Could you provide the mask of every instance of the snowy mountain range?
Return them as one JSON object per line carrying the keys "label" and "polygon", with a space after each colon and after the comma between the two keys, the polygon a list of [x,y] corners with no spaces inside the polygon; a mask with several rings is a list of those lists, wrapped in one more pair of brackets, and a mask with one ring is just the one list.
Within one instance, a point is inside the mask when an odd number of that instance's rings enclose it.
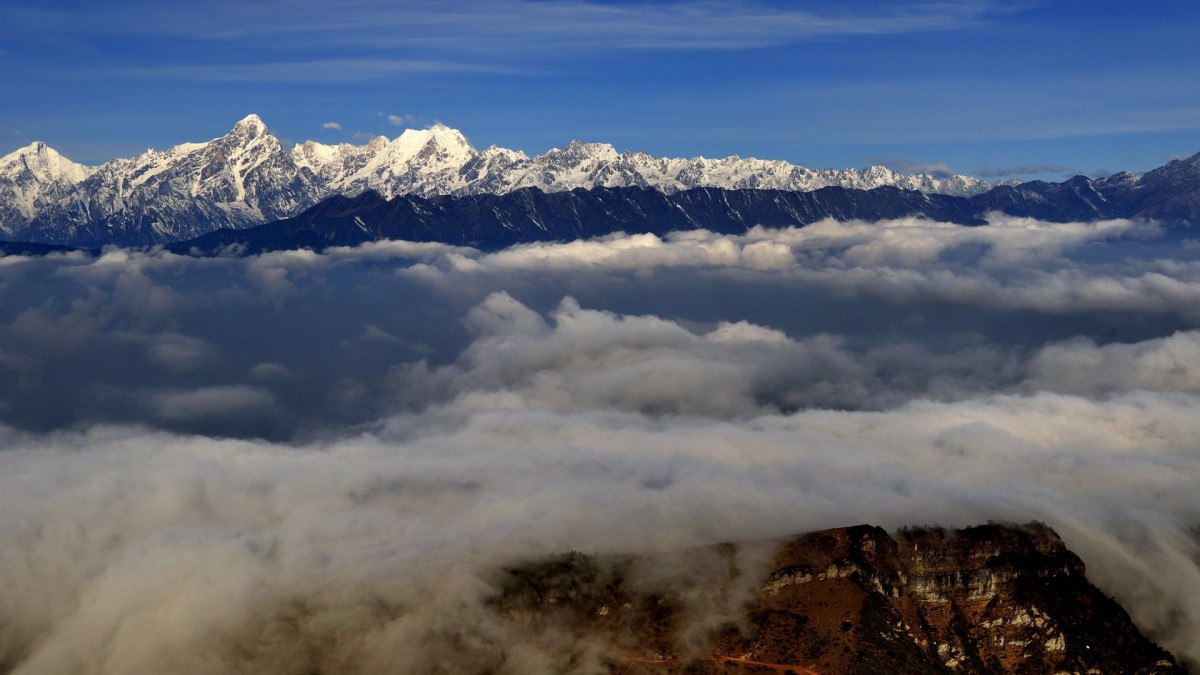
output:
{"label": "snowy mountain range", "polygon": [[668,194],[697,187],[809,191],[829,186],[868,189],[885,185],[926,192],[966,195],[987,191],[992,185],[968,176],[935,177],[923,174],[905,175],[879,165],[860,170],[815,170],[785,162],[732,156],[723,159],[654,157],[643,152],[618,152],[610,144],[573,141],[566,147],[530,158],[522,152],[494,146],[478,152],[459,131],[438,124],[426,130],[408,130],[392,141],[380,136],[363,146],[346,145],[328,146],[310,141],[296,146],[290,153],[298,165],[312,170],[333,193],[352,197],[370,188],[386,198],[408,193],[424,197],[442,195],[502,194],[533,186],[547,193],[599,187],[650,187]]}
{"label": "snowy mountain range", "polygon": [[95,168],[74,163],[43,143],[34,143],[0,158],[0,239],[84,246],[107,244],[144,245],[183,241],[220,228],[244,228],[292,216],[333,195],[355,196],[369,190],[388,198],[400,195],[433,196],[503,195],[526,187],[555,192],[602,187],[644,187],[671,194],[697,187],[810,191],[825,187],[871,189],[886,186],[929,193],[961,196],[978,195],[993,186],[969,176],[906,175],[878,165],[864,169],[816,170],[785,162],[747,158],[659,158],[640,152],[617,152],[610,144],[577,142],[531,157],[519,151],[496,147],[477,151],[459,131],[439,125],[423,130],[407,130],[393,140],[380,136],[364,144],[323,145],[309,140],[287,150],[255,114],[240,120],[227,135],[205,142],[182,144],[164,151],[149,150],[133,158],[113,160]]}

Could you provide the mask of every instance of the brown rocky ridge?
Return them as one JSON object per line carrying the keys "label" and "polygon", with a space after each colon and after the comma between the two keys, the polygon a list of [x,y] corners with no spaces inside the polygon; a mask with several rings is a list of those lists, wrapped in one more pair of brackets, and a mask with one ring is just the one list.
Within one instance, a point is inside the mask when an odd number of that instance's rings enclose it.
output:
{"label": "brown rocky ridge", "polygon": [[[575,552],[505,570],[493,608],[504,617],[532,633],[551,631],[568,636],[572,644],[588,644],[609,673],[793,673],[797,675],[859,673],[1187,673],[1187,669],[1140,632],[1122,607],[1087,581],[1083,563],[1049,527],[1034,523],[1022,526],[991,524],[963,529],[905,528],[892,535],[880,528],[866,525],[803,534],[785,541],[723,546],[652,557],[596,557]],[[572,671],[580,663],[564,663]]]}

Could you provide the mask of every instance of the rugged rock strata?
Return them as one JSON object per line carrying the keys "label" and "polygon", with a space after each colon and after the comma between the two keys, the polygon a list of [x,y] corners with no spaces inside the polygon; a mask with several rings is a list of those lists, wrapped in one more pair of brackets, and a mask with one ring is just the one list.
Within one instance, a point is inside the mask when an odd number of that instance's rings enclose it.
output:
{"label": "rugged rock strata", "polygon": [[[761,548],[729,547],[656,560],[592,558],[578,553],[509,570],[494,605],[505,617],[536,629],[569,630],[605,645],[607,667],[614,673],[698,672],[887,673],[1186,673],[1186,669],[1140,633],[1122,607],[1087,582],[1083,564],[1048,527],[1036,524],[1017,527],[993,524],[961,530],[905,529],[892,536],[878,527],[862,526],[812,533],[787,540],[764,558]],[[655,566],[684,567],[704,558],[723,560],[725,575],[697,574],[673,585],[653,581]]]}

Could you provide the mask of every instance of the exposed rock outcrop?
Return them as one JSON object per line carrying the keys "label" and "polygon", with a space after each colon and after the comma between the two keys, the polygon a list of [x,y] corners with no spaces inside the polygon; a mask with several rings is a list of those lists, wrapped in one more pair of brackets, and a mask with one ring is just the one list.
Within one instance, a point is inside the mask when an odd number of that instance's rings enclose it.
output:
{"label": "exposed rock outcrop", "polygon": [[[689,672],[903,673],[1186,673],[1186,669],[1138,631],[1123,608],[1086,581],[1084,565],[1050,528],[1035,523],[1020,527],[991,524],[962,530],[904,529],[892,536],[878,527],[861,526],[804,534],[780,544],[765,566],[733,545],[712,552],[679,554],[685,559],[717,556],[726,561],[727,575],[715,583],[712,574],[687,577],[671,586],[638,581],[658,564],[680,565],[679,560],[599,559],[577,553],[508,571],[495,607],[509,619],[535,627],[565,627],[603,642],[610,649],[609,670],[616,673]],[[733,604],[733,614],[697,612],[698,606],[720,607],[714,596]]]}

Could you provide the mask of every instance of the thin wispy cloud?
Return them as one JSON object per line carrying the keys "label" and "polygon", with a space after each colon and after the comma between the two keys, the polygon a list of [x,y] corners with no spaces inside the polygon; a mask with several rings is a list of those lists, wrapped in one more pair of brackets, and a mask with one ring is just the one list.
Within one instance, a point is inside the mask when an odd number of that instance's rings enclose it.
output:
{"label": "thin wispy cloud", "polygon": [[974,170],[972,174],[984,178],[999,178],[1037,174],[1070,174],[1077,173],[1067,166],[1050,164],[1025,164],[1011,166],[995,167],[984,165],[979,165]]}
{"label": "thin wispy cloud", "polygon": [[[356,45],[363,48],[410,47],[492,52],[500,49],[524,53],[534,50],[639,48],[666,49],[739,49],[785,44],[819,37],[913,33],[953,30],[983,22],[998,9],[986,2],[908,2],[815,10],[752,1],[649,4],[612,4],[574,0],[535,2],[527,0],[474,0],[460,4],[429,0],[407,3],[401,12],[372,3],[351,3],[332,16],[326,6],[304,0],[294,0],[263,5],[224,2],[168,11],[155,3],[118,3],[93,21],[89,29],[121,34],[173,35],[208,41],[234,41],[250,35],[278,45],[320,36],[324,45]],[[71,31],[69,12],[45,10],[38,19]],[[11,19],[29,19],[28,12],[6,12]]]}
{"label": "thin wispy cloud", "polygon": [[922,162],[899,158],[871,156],[866,159],[869,163],[885,166],[906,173],[921,173],[941,177],[951,176],[956,173],[953,168],[943,162]]}
{"label": "thin wispy cloud", "polygon": [[99,70],[81,69],[64,75],[74,78],[172,80],[214,82],[309,82],[318,83],[359,82],[404,75],[451,74],[511,74],[523,71],[507,67],[477,63],[418,59],[330,59],[314,61],[294,62],[268,62],[245,65],[173,65],[165,64],[132,68],[118,68]]}
{"label": "thin wispy cloud", "polygon": [[[94,11],[83,2],[44,4],[15,0],[0,7],[0,42],[11,52],[7,93],[34,94],[3,121],[50,142],[65,136],[76,145],[58,148],[79,161],[102,161],[213,132],[215,120],[238,119],[251,106],[281,134],[298,139],[323,121],[392,107],[388,94],[403,91],[405,108],[427,119],[451,119],[485,145],[540,151],[573,138],[628,139],[626,146],[665,156],[755,156],[820,167],[857,167],[865,156],[878,155],[960,167],[1040,164],[1147,171],[1163,153],[1194,151],[1198,96],[1188,14],[1174,2],[1149,12],[1115,5],[1086,22],[1053,3],[915,2],[792,3],[774,0],[631,3],[602,0],[472,0],[466,3],[419,1],[396,6],[357,0],[336,13],[310,0],[239,4],[228,0],[183,7],[128,0]],[[79,126],[39,108],[65,89],[104,103],[93,114],[125,149],[104,153],[78,139]],[[1096,45],[1142,44],[1142,49],[1096,64]],[[155,122],[129,111],[159,109],[174,108]],[[1029,140],[1019,157],[1008,143]],[[178,101],[199,96],[204,105],[185,106]],[[274,91],[243,88],[274,83]],[[933,152],[916,144],[940,143]]]}

